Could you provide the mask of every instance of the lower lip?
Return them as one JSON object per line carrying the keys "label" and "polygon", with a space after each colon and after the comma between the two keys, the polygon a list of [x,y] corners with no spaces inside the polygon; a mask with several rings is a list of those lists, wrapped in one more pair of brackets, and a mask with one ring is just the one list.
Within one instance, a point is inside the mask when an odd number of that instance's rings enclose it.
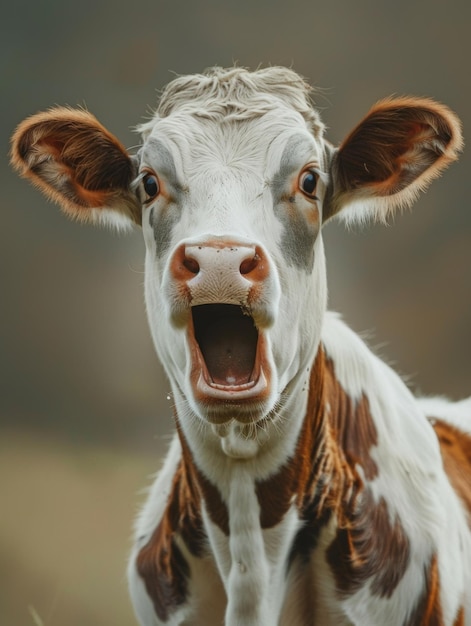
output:
{"label": "lower lip", "polygon": [[238,402],[258,399],[265,393],[268,388],[267,380],[261,368],[257,381],[250,382],[246,384],[234,386],[228,385],[219,385],[212,382],[208,383],[201,370],[196,386],[196,389],[199,395],[206,399],[210,399],[228,401],[234,401]]}

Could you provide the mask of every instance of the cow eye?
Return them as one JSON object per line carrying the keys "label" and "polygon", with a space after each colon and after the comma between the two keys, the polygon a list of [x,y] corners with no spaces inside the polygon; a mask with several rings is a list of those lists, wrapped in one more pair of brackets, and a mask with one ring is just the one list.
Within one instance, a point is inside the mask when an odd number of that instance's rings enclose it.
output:
{"label": "cow eye", "polygon": [[149,203],[159,194],[160,188],[158,179],[156,175],[150,172],[143,175],[142,182],[142,186],[146,195],[145,203]]}
{"label": "cow eye", "polygon": [[299,188],[308,198],[313,199],[317,199],[316,194],[315,195],[318,180],[318,176],[316,172],[310,169],[307,169],[302,172],[299,179]]}

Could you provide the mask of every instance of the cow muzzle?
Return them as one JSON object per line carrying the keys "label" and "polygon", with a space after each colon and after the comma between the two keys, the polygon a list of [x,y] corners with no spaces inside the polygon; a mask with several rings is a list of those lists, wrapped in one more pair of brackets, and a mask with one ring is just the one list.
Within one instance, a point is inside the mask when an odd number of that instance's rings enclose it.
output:
{"label": "cow muzzle", "polygon": [[185,329],[190,357],[190,383],[193,396],[199,406],[204,408],[204,416],[213,423],[221,423],[234,418],[242,422],[257,421],[269,396],[273,369],[266,332],[275,321],[280,292],[276,275],[268,256],[261,246],[215,237],[201,241],[183,242],[174,252],[170,261],[171,314],[174,324]]}

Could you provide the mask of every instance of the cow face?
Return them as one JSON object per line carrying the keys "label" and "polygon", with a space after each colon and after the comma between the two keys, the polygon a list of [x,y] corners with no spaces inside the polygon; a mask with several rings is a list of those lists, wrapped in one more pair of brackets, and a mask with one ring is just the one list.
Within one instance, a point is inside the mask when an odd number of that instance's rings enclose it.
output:
{"label": "cow face", "polygon": [[154,341],[171,379],[178,385],[196,416],[220,424],[234,418],[242,422],[259,421],[273,411],[289,381],[308,363],[319,337],[320,325],[326,298],[324,265],[321,239],[322,203],[328,181],[327,166],[320,131],[312,133],[301,114],[280,105],[256,119],[206,120],[187,113],[175,113],[157,121],[148,129],[140,157],[140,193],[143,206],[142,223],[146,245],[146,300]]}
{"label": "cow face", "polygon": [[131,221],[142,225],[146,246],[146,304],[155,345],[172,383],[177,401],[195,418],[218,425],[232,420],[253,424],[274,418],[283,403],[284,390],[303,378],[319,343],[326,300],[326,280],[320,227],[335,214],[362,220],[369,215],[382,219],[395,208],[406,204],[455,157],[461,142],[458,121],[448,109],[429,100],[406,98],[378,103],[337,150],[324,141],[322,124],[308,99],[306,84],[292,71],[272,67],[252,74],[242,69],[216,70],[202,76],[178,78],[165,90],[156,117],[141,128],[144,143],[137,156],[129,157],[122,145],[87,112],[55,109],[26,120],[15,133],[12,152],[14,165],[74,216],[95,220]]}

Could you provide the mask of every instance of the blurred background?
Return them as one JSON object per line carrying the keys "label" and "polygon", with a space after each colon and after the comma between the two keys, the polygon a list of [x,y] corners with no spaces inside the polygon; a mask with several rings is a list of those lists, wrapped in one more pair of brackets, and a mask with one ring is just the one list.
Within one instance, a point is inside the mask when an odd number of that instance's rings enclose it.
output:
{"label": "blurred background", "polygon": [[[131,127],[142,121],[156,103],[156,91],[176,74],[199,72],[210,65],[289,65],[326,91],[317,99],[331,141],[338,143],[376,100],[394,93],[430,96],[449,105],[463,120],[465,137],[471,142],[470,0],[397,0],[393,3],[374,0],[288,0],[143,0],[123,1],[16,0],[2,5],[0,24],[2,226],[1,230],[0,412],[0,626],[134,625],[124,576],[132,519],[150,474],[157,470],[172,427],[170,390],[152,349],[143,302],[143,244],[139,231],[127,237],[70,222],[26,183],[18,179],[8,167],[8,140],[14,128],[25,116],[55,104],[84,105],[130,148],[139,142]],[[366,331],[372,345],[407,378],[413,391],[445,394],[457,399],[471,393],[471,269],[470,150],[407,212],[388,226],[347,233],[339,224],[325,229],[331,308],[339,310],[356,331]]]}

